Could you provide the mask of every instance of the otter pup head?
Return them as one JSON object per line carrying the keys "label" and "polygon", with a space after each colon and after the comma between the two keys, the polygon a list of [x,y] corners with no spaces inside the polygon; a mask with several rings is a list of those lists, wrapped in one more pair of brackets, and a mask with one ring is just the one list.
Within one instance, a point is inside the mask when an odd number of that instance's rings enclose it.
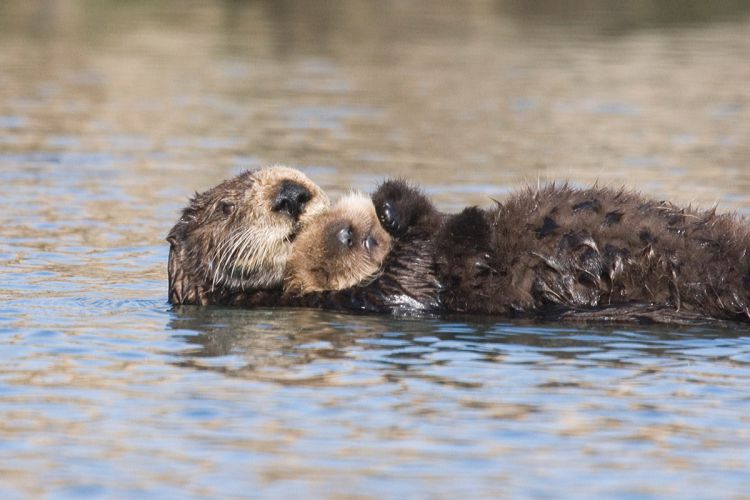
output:
{"label": "otter pup head", "polygon": [[339,200],[328,212],[312,221],[299,235],[294,244],[293,252],[288,264],[285,291],[300,294],[313,292],[342,290],[360,284],[377,275],[390,249],[390,238],[380,225],[370,197],[355,192]]}
{"label": "otter pup head", "polygon": [[281,286],[287,261],[292,252],[292,241],[298,232],[329,207],[329,201],[325,193],[300,171],[291,168],[276,166],[243,173],[193,197],[166,239],[171,244],[169,262],[169,301],[174,304],[216,304],[215,289],[224,294],[242,290],[275,288]]}

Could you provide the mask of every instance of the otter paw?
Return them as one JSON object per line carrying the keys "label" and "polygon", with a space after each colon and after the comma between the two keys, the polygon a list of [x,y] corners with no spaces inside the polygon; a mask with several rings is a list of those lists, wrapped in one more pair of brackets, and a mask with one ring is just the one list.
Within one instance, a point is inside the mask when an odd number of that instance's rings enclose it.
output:
{"label": "otter paw", "polygon": [[396,209],[395,202],[389,200],[384,202],[378,211],[378,217],[381,224],[390,234],[402,234],[404,231],[403,221],[399,214],[398,210]]}
{"label": "otter paw", "polygon": [[394,179],[383,182],[372,195],[372,199],[379,220],[386,231],[393,236],[402,236],[408,233],[414,226],[418,226],[415,230],[428,231],[432,229],[432,217],[437,213],[428,198],[416,188],[402,180]]}

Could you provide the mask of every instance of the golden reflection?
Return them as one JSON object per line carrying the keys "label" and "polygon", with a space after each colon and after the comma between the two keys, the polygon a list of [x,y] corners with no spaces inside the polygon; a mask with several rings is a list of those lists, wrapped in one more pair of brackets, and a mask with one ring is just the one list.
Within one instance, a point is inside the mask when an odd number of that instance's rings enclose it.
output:
{"label": "golden reflection", "polygon": [[[398,323],[390,318],[329,313],[315,310],[256,310],[250,311],[212,307],[207,308],[183,306],[174,309],[174,318],[168,328],[179,331],[186,330],[185,334],[176,333],[192,348],[179,353],[185,359],[177,364],[193,368],[218,371],[227,375],[303,385],[338,385],[338,377],[347,373],[346,366],[352,367],[352,349],[360,340],[377,338]],[[232,356],[238,357],[237,362],[216,363],[211,359]],[[356,382],[365,384],[382,383],[381,377]],[[329,362],[335,364],[317,371],[316,364],[324,365]]]}
{"label": "golden reflection", "polygon": [[[41,3],[11,2],[0,7],[10,20],[0,36],[4,86],[0,87],[0,115],[22,115],[29,126],[8,131],[6,150],[19,152],[58,149],[59,138],[75,137],[77,150],[108,152],[126,156],[127,169],[152,188],[144,192],[142,182],[127,182],[123,187],[136,203],[152,207],[211,185],[243,168],[277,161],[303,167],[328,167],[310,173],[324,188],[339,192],[352,186],[369,191],[376,180],[388,175],[407,175],[425,183],[441,205],[450,209],[500,196],[509,188],[551,179],[631,185],[659,197],[745,209],[750,186],[750,91],[745,90],[750,79],[747,5],[739,2],[716,18],[708,8],[685,9],[694,19],[668,31],[630,29],[619,36],[562,36],[544,22],[566,12],[582,21],[566,27],[574,34],[581,23],[628,23],[649,28],[667,15],[658,2],[608,8],[572,2],[520,6],[517,2],[476,2],[430,5],[427,16],[421,4],[392,3],[386,10],[366,1],[320,3],[256,2],[210,3],[185,10],[180,16],[164,16],[176,4],[135,2],[113,8],[69,0],[48,12]],[[44,34],[34,37],[22,28],[44,24]],[[518,29],[531,23],[535,31]]]}

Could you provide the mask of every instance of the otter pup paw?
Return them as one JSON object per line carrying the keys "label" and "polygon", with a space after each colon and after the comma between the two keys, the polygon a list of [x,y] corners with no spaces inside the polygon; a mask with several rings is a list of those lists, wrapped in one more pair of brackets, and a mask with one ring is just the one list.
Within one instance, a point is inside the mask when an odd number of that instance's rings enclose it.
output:
{"label": "otter pup paw", "polygon": [[384,229],[394,237],[402,237],[408,234],[417,232],[421,234],[431,232],[436,229],[439,223],[439,214],[427,197],[420,191],[402,179],[392,179],[383,182],[373,194],[372,199],[379,220]]}

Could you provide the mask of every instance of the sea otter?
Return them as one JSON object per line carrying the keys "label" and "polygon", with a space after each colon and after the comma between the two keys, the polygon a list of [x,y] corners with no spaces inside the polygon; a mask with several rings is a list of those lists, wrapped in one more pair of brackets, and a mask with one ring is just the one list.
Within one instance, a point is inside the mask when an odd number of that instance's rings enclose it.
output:
{"label": "sea otter", "polygon": [[294,242],[292,254],[287,263],[287,275],[284,282],[284,288],[287,293],[300,294],[330,290],[342,290],[373,279],[381,269],[384,260],[390,249],[390,236],[381,226],[370,197],[359,193],[352,193],[342,198],[327,212],[318,216],[307,225]]}
{"label": "sea otter", "polygon": [[403,181],[387,181],[372,195],[379,218],[394,239],[394,252],[419,248],[431,254],[433,271],[424,284],[437,282],[438,311],[554,317],[565,319],[641,320],[663,322],[710,318],[750,321],[750,226],[739,216],[676,206],[668,202],[658,202],[629,191],[596,187],[582,189],[552,184],[535,190],[526,188],[488,210],[470,207],[455,215],[440,214],[423,194]]}
{"label": "sea otter", "polygon": [[[343,289],[303,293],[281,290],[283,277],[297,234],[328,209],[326,195],[300,173],[289,169],[264,169],[230,180],[194,198],[170,234],[170,302],[175,303],[313,307],[354,311],[415,314],[476,313],[537,317],[571,321],[639,321],[677,323],[716,318],[748,321],[750,231],[745,221],[737,216],[693,209],[651,200],[629,191],[603,188],[576,189],[565,185],[523,190],[489,210],[472,207],[453,215],[438,212],[426,196],[402,181],[385,181],[372,196],[378,218],[392,237],[389,251],[375,279],[366,272],[362,283]],[[222,197],[226,192],[241,196],[241,203]]]}
{"label": "sea otter", "polygon": [[196,193],[167,237],[170,247],[168,270],[169,280],[169,301],[173,304],[226,304],[246,300],[246,291],[255,291],[251,296],[259,305],[276,303],[281,288],[287,261],[292,253],[292,242],[297,233],[308,223],[327,210],[330,204],[326,194],[304,174],[292,168],[273,166],[245,172],[202,193]]}

